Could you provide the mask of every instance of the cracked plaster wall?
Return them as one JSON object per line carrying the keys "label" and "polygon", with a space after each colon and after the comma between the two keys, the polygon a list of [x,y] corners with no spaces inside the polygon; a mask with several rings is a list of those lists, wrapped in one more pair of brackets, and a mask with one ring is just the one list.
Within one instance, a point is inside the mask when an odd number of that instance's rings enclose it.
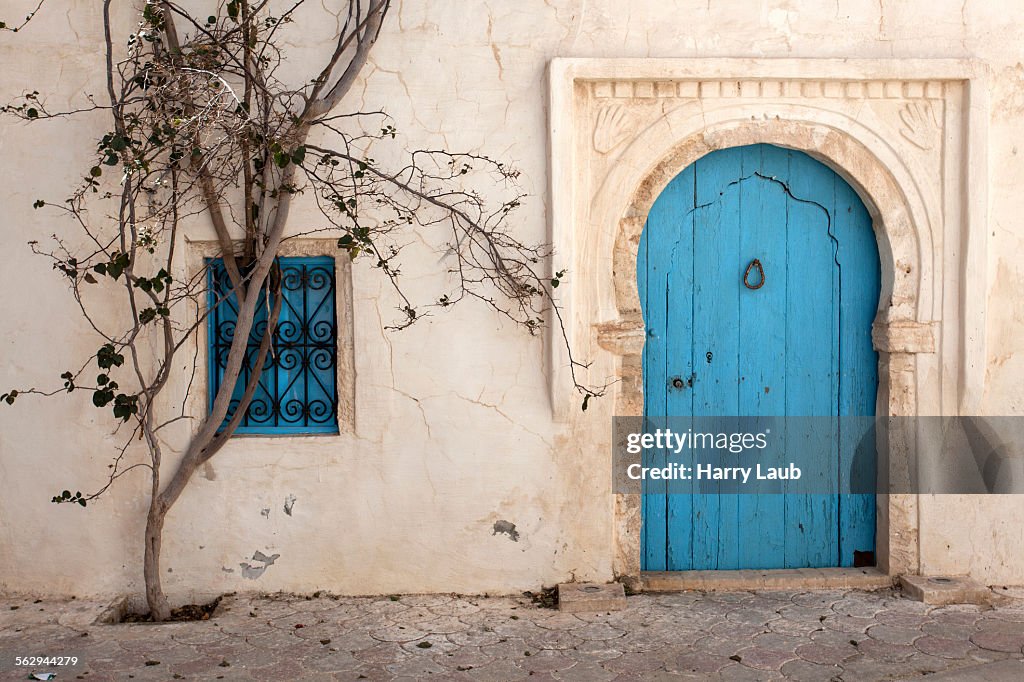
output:
{"label": "cracked plaster wall", "polygon": [[[332,438],[236,439],[197,476],[168,519],[165,546],[166,587],[177,599],[235,589],[384,593],[404,591],[511,592],[571,578],[602,580],[612,578],[612,505],[607,471],[585,467],[577,454],[608,424],[610,400],[567,427],[551,420],[541,341],[512,328],[479,306],[468,303],[396,335],[382,329],[395,318],[395,302],[375,272],[356,266],[352,290],[356,411],[353,431]],[[741,3],[701,0],[432,2],[408,0],[396,3],[362,83],[345,106],[385,107],[410,145],[480,151],[518,164],[529,199],[514,220],[523,241],[547,239],[546,65],[552,57],[976,57],[991,68],[988,378],[982,404],[985,414],[1024,413],[1024,270],[1017,256],[1024,248],[1024,197],[1018,189],[1024,170],[1018,132],[1024,111],[1024,29],[1017,2],[944,0],[802,2],[777,0]],[[144,483],[130,475],[105,500],[83,510],[49,504],[54,490],[98,488],[116,441],[109,422],[84,397],[28,403],[0,411],[0,590],[77,594],[110,594],[139,589]],[[75,127],[41,124],[29,133],[21,125],[0,120],[0,176],[5,183],[0,344],[0,387],[43,382],[97,346],[81,324],[56,337],[52,318],[79,319],[60,279],[24,245],[57,229],[51,217],[30,208],[35,197],[59,198],[89,164],[89,137],[102,134],[102,120],[86,117]],[[972,574],[986,582],[1024,583],[1024,535],[1019,522],[1024,502],[1015,498],[922,498],[919,508],[924,571]],[[69,0],[49,8],[23,34],[0,36],[4,101],[26,88],[61,93],[47,99],[52,107],[69,104],[64,93],[101,92],[97,2]],[[287,70],[303,79],[321,54],[332,20],[313,2]],[[427,290],[441,286],[429,234],[409,251],[405,271]],[[255,554],[275,558],[256,580],[225,570],[253,560]],[[300,202],[291,213],[296,229],[316,222],[316,211]],[[518,540],[494,529],[498,520],[514,524]],[[200,222],[191,237],[206,241],[213,236]],[[291,494],[295,498],[290,516],[282,508]],[[131,32],[131,17],[124,16],[121,33]],[[183,440],[179,433],[167,435],[171,447]]]}

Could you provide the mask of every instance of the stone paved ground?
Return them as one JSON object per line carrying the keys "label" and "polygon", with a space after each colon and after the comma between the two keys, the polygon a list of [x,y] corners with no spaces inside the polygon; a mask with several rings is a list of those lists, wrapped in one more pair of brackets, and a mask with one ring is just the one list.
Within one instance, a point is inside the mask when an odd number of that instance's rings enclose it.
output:
{"label": "stone paved ground", "polygon": [[[1024,655],[1024,599],[1007,598],[997,609],[972,606],[928,607],[890,592],[815,591],[811,592],[681,593],[630,597],[625,612],[571,615],[533,605],[529,599],[422,596],[369,598],[229,597],[211,621],[162,625],[86,625],[96,612],[96,605],[82,602],[35,602],[30,599],[0,599],[0,678],[25,680],[31,671],[57,670],[57,679],[114,680],[369,680],[433,678],[484,682],[528,679],[576,681],[688,679],[766,680],[876,680],[905,678]],[[81,663],[71,668],[44,666],[13,668],[14,655],[75,655]]]}

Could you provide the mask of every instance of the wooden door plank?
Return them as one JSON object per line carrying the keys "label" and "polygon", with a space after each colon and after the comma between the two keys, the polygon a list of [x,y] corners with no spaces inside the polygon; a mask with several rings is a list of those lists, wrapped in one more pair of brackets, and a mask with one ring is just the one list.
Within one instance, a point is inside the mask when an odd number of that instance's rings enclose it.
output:
{"label": "wooden door plank", "polygon": [[[870,329],[877,311],[880,286],[880,267],[871,219],[863,203],[848,184],[836,182],[835,232],[839,241],[840,285],[840,415],[852,417],[843,420],[839,443],[840,493],[851,488],[859,490],[874,481],[877,461],[872,420],[851,419],[858,416],[874,417],[877,394],[878,358],[871,341]],[[839,495],[839,566],[853,566],[855,551],[875,552],[876,519],[875,496],[867,493]]]}
{"label": "wooden door plank", "polygon": [[[829,424],[818,421],[793,421],[793,417],[828,417],[836,415],[838,407],[837,354],[838,345],[837,304],[838,291],[834,241],[831,235],[831,217],[834,212],[834,173],[806,155],[794,155],[788,185],[790,194],[788,251],[790,296],[787,307],[787,413],[791,427],[787,433],[787,451],[792,455],[815,458],[814,465],[807,469],[802,486],[826,490],[833,489],[837,478],[837,453]],[[838,535],[837,502],[835,494],[791,494],[786,497],[787,566],[816,567],[835,566],[838,556]]]}
{"label": "wooden door plank", "polygon": [[[685,200],[687,192],[685,172],[673,180],[658,197],[650,213],[640,241],[638,256],[638,289],[641,299],[647,334],[642,361],[643,367],[645,406],[644,413],[656,425],[670,412],[667,403],[668,360],[666,343],[670,303],[676,305],[668,297],[668,277],[671,270],[673,253],[669,245],[673,244],[678,233],[680,207]],[[643,483],[642,510],[644,522],[642,537],[642,565],[645,571],[667,570],[667,498],[664,481]],[[665,463],[660,455],[649,463],[659,467]],[[692,189],[689,189],[690,203],[692,207]]]}
{"label": "wooden door plank", "polygon": [[[789,173],[789,152],[769,145],[757,145],[743,148],[743,182],[740,188],[741,212],[741,233],[738,265],[745,270],[755,257],[761,262],[766,282],[755,291],[742,286],[739,291],[740,321],[739,350],[739,415],[754,417],[781,416],[785,414],[785,349],[787,284],[786,277],[786,238],[788,198],[782,186],[770,178],[779,176],[784,182]],[[739,567],[782,568],[785,564],[785,495],[760,493],[739,495],[740,542]],[[749,466],[757,462],[763,453],[748,453],[737,455],[739,465]],[[744,420],[744,429],[763,431],[762,421]],[[750,282],[756,284],[759,275],[752,271]]]}
{"label": "wooden door plank", "polygon": [[[672,231],[666,235],[665,248],[670,251],[670,269],[666,278],[666,333],[665,338],[667,377],[665,385],[667,414],[672,418],[669,424],[674,430],[681,429],[686,418],[693,414],[693,392],[689,384],[694,371],[694,359],[692,355],[694,268],[694,219],[695,169],[692,165],[673,181],[673,202]],[[692,534],[693,500],[691,495],[680,493],[681,484],[673,481],[672,492],[666,496],[667,564],[670,570],[688,570],[692,568]],[[692,453],[684,449],[679,455],[669,455],[668,460],[688,466],[692,465]],[[683,388],[676,388],[671,384],[677,376],[683,383]]]}
{"label": "wooden door plank", "polygon": [[[739,293],[743,273],[736,256],[739,244],[740,196],[736,182],[742,175],[742,150],[734,148],[719,151],[696,162],[696,205],[700,207],[694,213],[694,249],[693,358],[705,357],[711,352],[713,361],[700,364],[692,387],[694,416],[738,415]],[[702,493],[694,497],[693,537],[693,567],[697,569],[729,569],[738,567],[738,495],[706,494],[722,487],[702,481]],[[711,460],[695,451],[696,459]]]}

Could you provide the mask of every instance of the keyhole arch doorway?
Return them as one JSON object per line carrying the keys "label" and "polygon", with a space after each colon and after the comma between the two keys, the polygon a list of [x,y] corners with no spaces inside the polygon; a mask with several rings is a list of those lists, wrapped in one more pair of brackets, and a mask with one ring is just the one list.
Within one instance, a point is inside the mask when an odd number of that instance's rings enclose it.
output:
{"label": "keyhole arch doorway", "polygon": [[[801,152],[764,143],[716,150],[690,164],[661,190],[646,219],[637,250],[637,289],[646,332],[641,365],[645,417],[873,417],[878,389],[878,357],[870,337],[881,291],[881,264],[870,214],[852,187],[829,167]],[[642,500],[641,569],[649,571],[721,569],[810,568],[875,564],[875,495],[871,494],[798,494],[766,495],[649,493]],[[875,460],[855,454],[858,443],[841,438],[820,453],[829,460],[820,471],[873,480]]]}

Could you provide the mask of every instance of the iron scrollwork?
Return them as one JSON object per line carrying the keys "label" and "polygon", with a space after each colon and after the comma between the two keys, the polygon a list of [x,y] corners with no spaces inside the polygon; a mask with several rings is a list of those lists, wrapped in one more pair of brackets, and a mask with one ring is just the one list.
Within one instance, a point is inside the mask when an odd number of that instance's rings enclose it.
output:
{"label": "iron scrollwork", "polygon": [[[251,403],[237,430],[241,433],[307,433],[337,431],[337,328],[333,258],[280,258],[282,305],[272,344]],[[236,297],[231,292],[231,284],[221,260],[210,261],[211,297],[211,402],[219,388],[234,336],[238,310]],[[251,374],[262,338],[268,325],[268,315],[273,303],[264,292],[259,296],[257,317],[248,340],[244,366],[230,405],[227,418],[233,414]]]}

